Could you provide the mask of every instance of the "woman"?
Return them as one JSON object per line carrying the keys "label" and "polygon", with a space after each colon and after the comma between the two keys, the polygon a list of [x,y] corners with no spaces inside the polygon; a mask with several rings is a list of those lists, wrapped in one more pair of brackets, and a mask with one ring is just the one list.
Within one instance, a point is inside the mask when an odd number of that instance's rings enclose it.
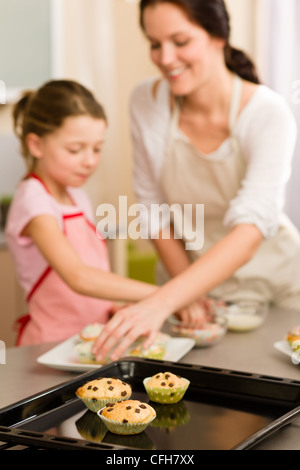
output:
{"label": "woman", "polygon": [[[188,240],[175,238],[178,231],[176,214],[171,229],[171,236],[164,236],[170,227],[151,219],[151,236],[162,261],[172,279],[146,300],[120,312],[111,320],[95,345],[95,352],[101,357],[123,337],[111,358],[116,358],[137,335],[142,333],[149,336],[144,346],[150,345],[154,333],[169,315],[210,295],[229,300],[244,298],[261,300],[288,308],[300,309],[299,234],[282,212],[285,186],[290,174],[290,166],[296,138],[296,126],[291,113],[281,97],[259,83],[254,66],[244,54],[229,45],[230,22],[223,0],[142,0],[140,4],[141,24],[150,44],[152,60],[163,74],[160,80],[150,79],[139,85],[133,93],[131,105],[132,128],[135,156],[134,180],[137,198],[150,209],[152,204],[167,203],[166,208],[177,203],[184,214],[185,204],[193,203],[194,211],[197,204],[204,204],[204,245],[193,250],[186,250]],[[188,222],[189,233],[196,233],[194,216]]]}

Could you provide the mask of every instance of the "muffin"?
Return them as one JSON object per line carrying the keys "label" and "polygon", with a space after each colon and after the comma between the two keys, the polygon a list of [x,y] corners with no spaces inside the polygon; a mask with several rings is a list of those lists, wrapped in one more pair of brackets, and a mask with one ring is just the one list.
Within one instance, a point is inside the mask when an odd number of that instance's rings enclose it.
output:
{"label": "muffin", "polygon": [[[300,348],[300,326],[296,326],[291,329],[288,332],[286,336],[286,340],[289,344],[292,349],[297,350]],[[297,343],[293,344],[296,341],[299,341],[298,345]]]}
{"label": "muffin", "polygon": [[131,386],[122,380],[115,378],[100,377],[99,378],[88,382],[76,390],[76,396],[81,399],[88,409],[95,413],[102,408],[108,403],[112,403],[123,400],[129,399],[132,393]]}
{"label": "muffin", "polygon": [[145,428],[156,418],[156,412],[149,404],[136,400],[126,400],[115,403],[109,403],[103,408],[99,410],[98,415],[105,424],[110,432],[121,435],[127,435],[138,434],[145,430]]}
{"label": "muffin", "polygon": [[154,376],[145,378],[143,382],[144,386],[149,397],[151,401],[158,403],[168,404],[175,403],[179,402],[183,397],[190,383],[188,379],[183,378],[170,372],[166,372],[155,374]]}

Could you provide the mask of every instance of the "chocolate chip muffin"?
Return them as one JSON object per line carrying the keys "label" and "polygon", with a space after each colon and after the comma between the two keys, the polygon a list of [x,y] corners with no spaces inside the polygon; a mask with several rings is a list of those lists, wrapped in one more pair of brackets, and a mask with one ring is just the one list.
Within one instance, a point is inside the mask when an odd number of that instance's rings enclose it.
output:
{"label": "chocolate chip muffin", "polygon": [[148,377],[144,379],[143,383],[147,393],[151,401],[158,403],[170,404],[171,403],[176,403],[182,399],[190,383],[188,379],[183,378],[170,372],[160,372],[151,377]]}
{"label": "chocolate chip muffin", "polygon": [[120,379],[107,377],[100,377],[100,378],[87,382],[76,390],[76,394],[92,412],[96,412],[102,408],[108,403],[112,403],[123,400],[129,399],[132,393],[132,390],[130,385]]}
{"label": "chocolate chip muffin", "polygon": [[99,417],[101,418],[111,432],[115,434],[137,434],[143,431],[156,417],[156,412],[149,404],[136,400],[126,400],[115,403],[109,403],[98,412]]}

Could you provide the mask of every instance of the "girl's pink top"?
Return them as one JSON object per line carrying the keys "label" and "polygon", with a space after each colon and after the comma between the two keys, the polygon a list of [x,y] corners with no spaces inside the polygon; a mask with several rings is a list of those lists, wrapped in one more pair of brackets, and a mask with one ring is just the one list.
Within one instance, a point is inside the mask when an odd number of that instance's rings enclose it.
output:
{"label": "girl's pink top", "polygon": [[70,195],[75,205],[67,206],[59,204],[47,191],[42,182],[31,177],[21,183],[11,206],[6,231],[7,241],[14,260],[19,281],[27,295],[29,314],[20,319],[17,345],[25,345],[56,341],[61,341],[78,333],[86,324],[94,322],[104,323],[108,320],[111,307],[110,301],[90,297],[74,292],[47,263],[31,239],[20,235],[29,221],[36,216],[48,214],[56,218],[63,232],[81,259],[83,263],[103,271],[110,271],[108,252],[105,240],[97,236],[95,227],[92,223],[92,210],[88,199],[82,190],[70,189]]}
{"label": "girl's pink top", "polygon": [[83,190],[79,189],[70,188],[69,193],[77,206],[62,205],[58,203],[45,189],[39,181],[33,178],[28,178],[20,183],[10,208],[5,233],[8,246],[12,255],[19,282],[27,295],[46,268],[48,264],[31,239],[27,237],[21,236],[22,231],[31,220],[36,216],[49,214],[56,218],[61,228],[63,228],[63,214],[70,214],[77,213],[79,209],[84,213],[87,219],[94,223],[92,208],[89,199]]}

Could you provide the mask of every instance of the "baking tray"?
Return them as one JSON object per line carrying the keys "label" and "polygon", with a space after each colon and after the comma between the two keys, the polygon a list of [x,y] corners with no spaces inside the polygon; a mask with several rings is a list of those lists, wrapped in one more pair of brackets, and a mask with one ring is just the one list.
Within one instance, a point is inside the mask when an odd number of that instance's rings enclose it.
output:
{"label": "baking tray", "polygon": [[[11,405],[0,410],[0,450],[17,446],[24,448],[73,450],[126,450],[190,450],[243,450],[250,449],[267,437],[293,420],[300,410],[300,381],[236,371],[213,368],[190,364],[185,364],[136,358],[125,358],[84,374],[71,380]],[[149,402],[156,410],[157,418],[143,433],[133,436],[117,436],[106,430],[98,416],[88,410],[75,395],[76,389],[87,381],[100,377],[117,377],[131,384],[133,391],[132,398],[150,402],[142,384],[144,378],[166,370],[189,379],[191,383],[184,397],[179,403],[172,405],[161,405]]]}

